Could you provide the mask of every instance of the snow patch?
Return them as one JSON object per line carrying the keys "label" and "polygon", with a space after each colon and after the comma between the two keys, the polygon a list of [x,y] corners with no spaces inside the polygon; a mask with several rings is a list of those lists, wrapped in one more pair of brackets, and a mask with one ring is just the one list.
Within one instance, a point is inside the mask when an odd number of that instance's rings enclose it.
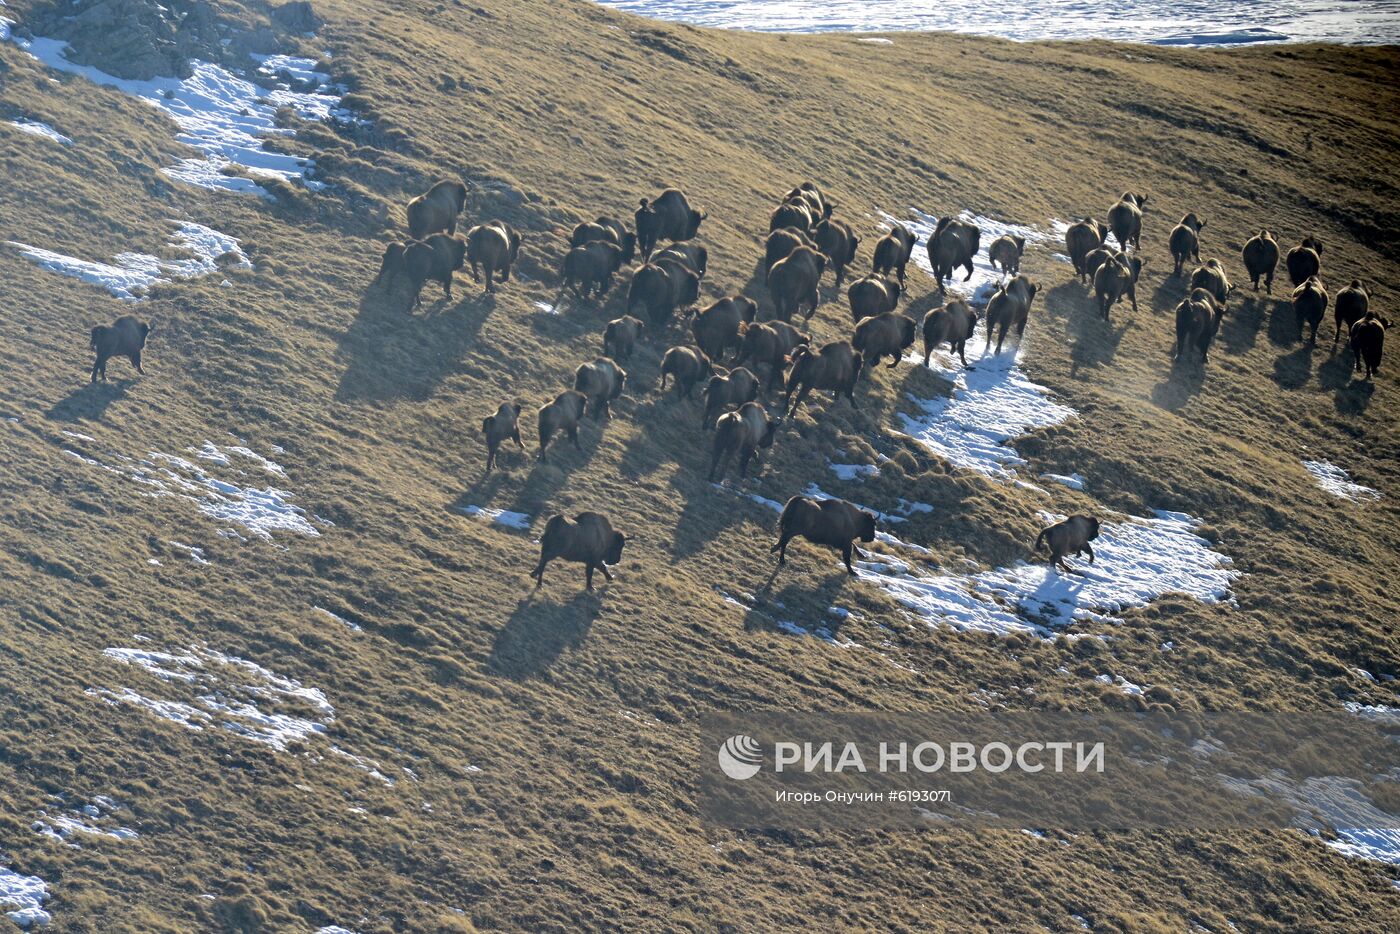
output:
{"label": "snow patch", "polygon": [[164,259],[150,254],[131,252],[119,253],[108,263],[85,260],[15,241],[5,242],[42,268],[100,286],[122,301],[137,302],[144,300],[144,293],[157,284],[166,284],[175,279],[188,280],[211,274],[218,270],[220,257],[228,264],[249,268],[251,263],[242,251],[236,238],[199,224],[171,220],[177,227],[168,240],[168,246],[174,252],[188,257],[180,259]]}
{"label": "snow patch", "polygon": [[878,465],[868,464],[837,464],[828,462],[829,469],[842,481],[853,481],[861,479],[877,477],[880,472]]}
{"label": "snow patch", "polygon": [[[72,144],[72,139],[60,133],[50,126],[44,123],[27,119],[11,120],[11,125],[28,134],[48,139],[66,146]],[[6,37],[0,34],[0,40]]]}
{"label": "snow patch", "polygon": [[1051,473],[1045,473],[1041,474],[1041,478],[1055,482],[1074,490],[1082,491],[1085,487],[1085,481],[1083,477],[1076,472],[1068,475],[1064,475]]}
{"label": "snow patch", "polygon": [[473,517],[482,518],[492,523],[523,531],[530,530],[531,520],[529,516],[522,513],[473,505],[467,505],[460,510],[465,514]]}
{"label": "snow patch", "polygon": [[347,619],[331,611],[319,606],[312,606],[313,611],[321,614],[343,625],[352,631],[358,632],[362,631],[362,627]]}
{"label": "snow patch", "polygon": [[1311,474],[1322,489],[1335,497],[1353,501],[1369,501],[1378,499],[1382,496],[1377,490],[1352,482],[1347,471],[1325,461],[1303,461],[1303,466]]}
{"label": "snow patch", "polygon": [[51,919],[49,913],[43,909],[43,903],[49,898],[48,885],[41,877],[23,875],[0,864],[0,910],[5,910],[8,917],[21,928],[28,929],[33,926],[47,924]]}
{"label": "snow patch", "polygon": [[[955,270],[946,285],[947,291],[961,297],[979,307],[986,304],[1004,277],[1000,270],[992,266],[987,251],[991,243],[1002,235],[1019,236],[1025,238],[1027,246],[1052,240],[1052,234],[1037,226],[1014,224],[995,220],[963,211],[958,216],[959,220],[976,225],[981,233],[978,253],[973,258],[973,272],[971,278],[965,281],[966,271],[962,266]],[[927,245],[937,226],[938,218],[910,206],[908,219],[900,220],[885,212],[879,212],[886,225],[901,223],[915,234],[917,241],[913,254],[916,264],[933,278],[934,272],[928,256]]]}
{"label": "snow patch", "polygon": [[76,848],[80,845],[69,840],[75,834],[126,841],[137,838],[139,832],[123,826],[114,826],[110,818],[111,813],[122,808],[109,798],[98,796],[89,803],[63,814],[51,815],[41,811],[39,820],[33,822],[31,828],[35,833]]}

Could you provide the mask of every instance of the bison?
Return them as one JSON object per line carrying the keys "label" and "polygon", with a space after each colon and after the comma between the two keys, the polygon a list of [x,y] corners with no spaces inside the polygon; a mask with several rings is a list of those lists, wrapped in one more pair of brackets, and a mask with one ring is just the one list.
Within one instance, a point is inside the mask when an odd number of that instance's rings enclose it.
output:
{"label": "bison", "polygon": [[1016,275],[1019,271],[1019,265],[1024,252],[1026,240],[1024,236],[1002,235],[992,242],[987,249],[990,263],[994,269],[1000,266],[1002,272],[1008,275]]}
{"label": "bison", "polygon": [[883,274],[871,274],[852,281],[847,294],[853,319],[857,324],[867,317],[893,311],[897,305],[903,290],[897,279]]}
{"label": "bison", "polygon": [[593,576],[595,569],[602,571],[607,581],[614,580],[607,566],[619,564],[626,539],[624,534],[614,530],[606,516],[592,512],[585,512],[576,516],[572,522],[557,513],[547,521],[540,540],[541,550],[539,561],[531,576],[536,578],[536,589],[542,586],[545,569],[550,562],[556,559],[585,564],[586,569],[586,588],[593,591]]}
{"label": "bison", "polygon": [[1186,214],[1169,235],[1169,248],[1175,264],[1173,276],[1181,275],[1185,261],[1191,259],[1199,263],[1199,232],[1206,225],[1204,221],[1199,220],[1195,212]]}
{"label": "bison", "polygon": [[475,282],[482,282],[481,270],[485,272],[485,292],[494,292],[493,274],[499,273],[501,282],[509,282],[511,267],[517,260],[522,241],[521,235],[505,222],[497,220],[484,225],[475,226],[467,232],[467,259]]}
{"label": "bison", "polygon": [[1120,249],[1127,251],[1130,243],[1134,249],[1140,249],[1140,240],[1142,217],[1142,211],[1148,200],[1147,196],[1129,192],[1124,194],[1117,203],[1110,208],[1107,217],[1108,227],[1120,244]]}
{"label": "bison", "polygon": [[800,245],[815,250],[817,245],[804,231],[791,227],[784,227],[770,232],[766,238],[763,265],[765,273],[776,263],[785,258]]}
{"label": "bison", "polygon": [[1265,279],[1266,292],[1271,295],[1274,276],[1280,255],[1279,246],[1268,229],[1261,230],[1246,243],[1242,250],[1242,260],[1252,283],[1253,291],[1258,292],[1260,277]]}
{"label": "bison", "polygon": [[695,271],[678,259],[673,258],[668,261],[648,262],[635,272],[630,283],[626,311],[631,314],[640,308],[644,310],[648,323],[655,329],[662,329],[675,310],[692,304],[699,298],[699,276]]}
{"label": "bison", "polygon": [[645,326],[642,321],[629,315],[611,321],[607,324],[604,335],[603,346],[604,355],[615,360],[627,360],[634,353],[636,344]]}
{"label": "bison", "polygon": [[873,272],[887,275],[893,271],[896,275],[902,288],[905,284],[907,264],[911,258],[916,241],[916,236],[903,225],[897,223],[875,244],[873,267]]}
{"label": "bison", "polygon": [[601,357],[590,363],[581,364],[575,371],[574,389],[586,395],[588,399],[588,409],[596,421],[610,416],[609,404],[621,395],[627,379],[627,373],[612,360],[606,357]]}
{"label": "bison", "polygon": [[1317,329],[1324,317],[1330,299],[1321,279],[1314,274],[1292,292],[1293,305],[1297,318],[1299,339],[1302,339],[1304,327],[1310,325],[1309,343],[1315,344]]}
{"label": "bison", "polygon": [[811,338],[786,322],[772,321],[764,323],[753,324],[741,329],[741,342],[736,364],[750,363],[756,367],[766,365],[770,368],[765,390],[770,391],[782,381],[783,373],[788,357],[798,346],[810,343]]}
{"label": "bison", "polygon": [[1082,282],[1092,278],[1093,273],[1086,269],[1085,260],[1090,253],[1104,245],[1108,231],[1106,226],[1090,217],[1086,217],[1069,226],[1065,236],[1067,249],[1075,271]]}
{"label": "bison", "polygon": [[723,475],[725,465],[736,450],[739,455],[739,479],[744,480],[750,461],[756,457],[759,450],[771,447],[782,420],[770,417],[761,405],[754,401],[747,401],[736,411],[728,413],[718,419],[713,443],[709,478],[712,482]]}
{"label": "bison", "polygon": [[540,408],[537,413],[539,446],[537,459],[542,462],[546,461],[546,451],[551,440],[559,430],[565,431],[577,450],[582,450],[578,439],[578,427],[585,410],[587,398],[583,393],[576,390],[568,390],[561,393],[553,400]]}
{"label": "bison", "polygon": [[1310,277],[1320,273],[1320,260],[1323,250],[1323,244],[1317,239],[1309,235],[1301,241],[1300,245],[1290,250],[1286,258],[1286,267],[1292,284],[1296,287],[1304,283]]}
{"label": "bison", "polygon": [[1212,294],[1222,307],[1226,306],[1229,294],[1233,291],[1233,287],[1229,281],[1220,262],[1216,258],[1211,258],[1193,271],[1189,283],[1188,289],[1193,291],[1198,288],[1204,288]]}
{"label": "bison", "polygon": [[1382,358],[1385,333],[1392,324],[1388,319],[1380,317],[1373,311],[1368,311],[1364,317],[1351,326],[1350,333],[1350,343],[1355,359],[1355,371],[1360,372],[1365,364],[1365,378],[1369,380],[1379,369]]}
{"label": "bison", "polygon": [[118,318],[112,325],[100,325],[92,327],[90,333],[90,349],[96,354],[89,382],[96,383],[100,377],[103,382],[107,381],[106,366],[112,356],[126,356],[139,374],[145,375],[140,358],[146,341],[154,329],[152,325],[141,322],[133,316],[127,315]]}
{"label": "bison", "polygon": [[421,240],[434,233],[445,232],[450,235],[456,233],[457,219],[465,208],[468,191],[467,186],[460,181],[445,179],[436,183],[425,193],[412,199],[406,209],[410,239]]}
{"label": "bison", "polygon": [[827,198],[817,185],[811,182],[803,182],[798,186],[788,191],[784,197],[784,202],[798,202],[807,206],[815,221],[830,217],[834,209],[834,202]]}
{"label": "bison", "polygon": [[667,350],[661,362],[658,391],[665,392],[667,377],[671,377],[682,398],[690,398],[695,385],[710,378],[713,368],[710,358],[701,349],[685,346],[677,346]]}
{"label": "bison", "polygon": [[819,302],[818,283],[826,265],[827,258],[822,253],[805,246],[799,246],[783,259],[775,263],[767,274],[767,284],[775,309],[775,315],[779,320],[786,321],[805,304],[808,308],[803,321],[809,320],[815,312]]}
{"label": "bison", "polygon": [[1208,361],[1208,350],[1219,328],[1225,308],[1208,289],[1196,288],[1176,308],[1176,340],[1173,353],[1174,365],[1181,364],[1186,360],[1188,350],[1193,349],[1199,353],[1199,361],[1202,366]]}
{"label": "bison", "polygon": [[635,214],[636,241],[644,260],[648,260],[659,240],[686,241],[697,235],[700,224],[708,216],[705,212],[692,208],[686,195],[680,189],[668,188],[652,201],[641,199],[639,208]]}
{"label": "bison", "polygon": [[965,355],[965,342],[973,336],[978,319],[976,311],[964,300],[956,299],[940,307],[933,309],[926,314],[922,323],[924,354],[924,365],[928,367],[932,351],[944,341],[948,342],[951,351],[956,352],[964,367],[968,367]]}
{"label": "bison", "polygon": [[1120,300],[1125,294],[1129,297],[1133,311],[1138,312],[1135,289],[1144,261],[1138,256],[1129,257],[1126,253],[1121,253],[1100,267],[1094,277],[1095,290],[1103,319],[1108,321],[1110,308]]}
{"label": "bison", "polygon": [[600,216],[593,222],[580,223],[573,229],[570,241],[571,248],[576,248],[591,242],[603,242],[615,244],[621,251],[623,263],[631,262],[636,252],[636,235],[628,231],[620,221],[608,216]]}
{"label": "bison", "polygon": [[1032,302],[1039,289],[1026,275],[1018,275],[998,289],[988,302],[986,309],[986,347],[990,347],[993,331],[998,331],[996,353],[1000,355],[1007,330],[1014,324],[1018,340],[1022,338]]}
{"label": "bison", "polygon": [[728,347],[739,347],[741,326],[754,322],[757,306],[753,300],[740,295],[720,299],[698,313],[692,322],[691,329],[696,343],[713,361],[720,361]]}
{"label": "bison", "polygon": [[848,574],[855,574],[852,564],[853,554],[864,557],[854,543],[874,541],[876,533],[876,514],[839,499],[819,499],[803,496],[794,496],[786,502],[779,520],[779,540],[769,549],[779,555],[779,566],[784,565],[787,547],[792,538],[800,536],[815,544],[840,550]]}
{"label": "bison", "polygon": [[812,234],[819,251],[827,256],[835,273],[835,288],[839,289],[844,279],[845,267],[855,259],[859,239],[850,226],[839,220],[826,218],[817,222],[812,229]]}
{"label": "bison", "polygon": [[623,263],[622,249],[612,242],[596,240],[571,249],[565,257],[561,274],[561,294],[565,289],[572,288],[576,296],[582,300],[588,300],[590,293],[601,300],[611,288],[612,278],[621,268]]}
{"label": "bison", "polygon": [[414,308],[421,304],[421,289],[428,280],[435,281],[443,285],[445,298],[450,301],[453,275],[455,271],[463,267],[468,249],[467,241],[458,234],[435,233],[420,241],[413,241],[407,244],[402,255],[403,274],[408,278],[414,298],[412,304]]}
{"label": "bison", "polygon": [[914,345],[916,334],[916,324],[910,317],[894,312],[887,312],[865,318],[857,324],[852,342],[853,347],[863,355],[862,369],[868,371],[875,366],[887,355],[892,359],[889,368],[896,368],[905,350]]}
{"label": "bison", "polygon": [[944,283],[951,278],[954,270],[960,267],[965,268],[967,273],[963,281],[969,281],[974,271],[974,258],[980,247],[980,229],[973,223],[956,218],[944,217],[937,224],[927,243],[928,256],[941,294],[944,290]]}
{"label": "bison", "polygon": [[755,400],[758,396],[759,386],[757,377],[747,368],[741,366],[730,370],[727,374],[712,376],[702,393],[705,404],[702,416],[702,431],[712,428],[717,418],[730,406],[738,406]]}
{"label": "bison", "polygon": [[1107,246],[1091,250],[1084,258],[1084,268],[1091,282],[1100,267],[1107,261],[1116,257],[1127,257],[1124,253]]}
{"label": "bison", "polygon": [[805,203],[801,201],[784,201],[774,208],[770,215],[769,231],[771,232],[790,227],[797,230],[807,232],[811,230],[817,220],[813,215],[812,209]]}
{"label": "bison", "polygon": [[679,261],[692,270],[703,280],[706,272],[708,260],[708,249],[702,245],[689,243],[674,243],[653,256],[651,262]]}
{"label": "bison", "polygon": [[1035,541],[1032,551],[1038,553],[1044,544],[1048,544],[1050,552],[1050,564],[1068,573],[1071,569],[1064,563],[1064,556],[1088,553],[1090,565],[1094,563],[1094,554],[1090,542],[1098,537],[1100,525],[1098,518],[1082,515],[1073,515],[1041,531]]}
{"label": "bison", "polygon": [[1358,279],[1353,279],[1348,287],[1337,294],[1334,304],[1334,313],[1336,328],[1334,335],[1334,348],[1343,329],[1350,333],[1351,326],[1365,315],[1369,308],[1369,292]]}
{"label": "bison", "polygon": [[484,417],[482,424],[482,434],[487,450],[486,473],[490,472],[497,459],[497,453],[501,443],[512,439],[523,452],[524,447],[521,439],[518,420],[523,406],[517,402],[501,403],[494,415]]}
{"label": "bison", "polygon": [[827,390],[833,392],[833,401],[838,401],[843,394],[855,406],[853,391],[861,372],[862,362],[850,342],[842,340],[827,343],[816,353],[807,345],[800,345],[790,356],[791,363],[786,377],[785,416],[792,414],[813,390]]}

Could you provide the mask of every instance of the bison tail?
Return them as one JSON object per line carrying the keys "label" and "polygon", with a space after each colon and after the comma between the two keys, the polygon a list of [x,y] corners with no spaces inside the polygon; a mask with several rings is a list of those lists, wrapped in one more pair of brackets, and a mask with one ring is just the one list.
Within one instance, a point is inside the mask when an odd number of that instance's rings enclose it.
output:
{"label": "bison tail", "polygon": [[1040,551],[1046,535],[1046,531],[1042,530],[1035,541],[1033,546],[1032,553],[1036,553]]}
{"label": "bison tail", "polygon": [[98,350],[97,346],[100,335],[105,330],[105,326],[99,325],[93,327],[90,332],[90,349],[95,352]]}

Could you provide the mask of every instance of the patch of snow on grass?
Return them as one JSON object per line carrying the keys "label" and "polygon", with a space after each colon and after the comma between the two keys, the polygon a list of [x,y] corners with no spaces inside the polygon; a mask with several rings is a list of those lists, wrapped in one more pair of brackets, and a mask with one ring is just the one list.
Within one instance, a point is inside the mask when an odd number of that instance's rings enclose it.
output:
{"label": "patch of snow on grass", "polygon": [[837,464],[828,462],[829,469],[842,481],[852,481],[860,479],[877,477],[880,471],[878,465],[868,464]]}
{"label": "patch of snow on grass", "polygon": [[[1004,277],[1000,270],[992,266],[986,252],[992,242],[1002,235],[1025,237],[1027,250],[1035,244],[1051,241],[1052,235],[1040,227],[1002,222],[963,211],[958,215],[958,219],[975,225],[980,229],[979,251],[973,258],[973,272],[970,279],[964,280],[968,273],[962,266],[954,270],[951,278],[946,284],[947,291],[955,297],[961,297],[979,307],[986,304]],[[932,278],[934,273],[927,251],[928,241],[936,228],[939,218],[911,207],[907,218],[901,220],[881,211],[881,216],[886,224],[901,223],[913,232],[917,239],[913,254],[914,262]]]}
{"label": "patch of snow on grass", "polygon": [[347,619],[331,611],[319,606],[312,606],[313,611],[321,614],[343,625],[352,631],[358,632],[362,631],[362,627]]}
{"label": "patch of snow on grass", "polygon": [[1055,482],[1074,490],[1082,491],[1085,487],[1085,481],[1083,477],[1076,472],[1068,475],[1064,475],[1051,473],[1045,473],[1041,474],[1041,478]]}
{"label": "patch of snow on grass", "polygon": [[467,505],[461,510],[464,514],[485,519],[493,523],[522,531],[530,530],[531,520],[529,516],[522,513],[473,505]]}
{"label": "patch of snow on grass", "polygon": [[[72,144],[72,139],[60,133],[50,126],[41,122],[25,119],[11,121],[11,125],[28,134],[48,139],[66,146]],[[0,35],[0,39],[5,38]]]}
{"label": "patch of snow on grass", "polygon": [[1347,471],[1325,461],[1304,461],[1303,466],[1313,476],[1320,487],[1334,497],[1354,501],[1366,501],[1379,499],[1381,495],[1377,490],[1352,482]]}
{"label": "patch of snow on grass", "polygon": [[123,301],[142,302],[148,289],[157,284],[165,284],[177,279],[193,279],[213,273],[219,268],[219,262],[245,267],[251,266],[237,239],[202,225],[189,222],[170,221],[178,226],[168,240],[169,248],[176,253],[186,255],[184,259],[165,259],[149,254],[130,252],[119,253],[108,263],[85,260],[15,241],[5,242],[43,269],[99,286]]}
{"label": "patch of snow on grass", "polygon": [[932,625],[945,624],[961,629],[999,634],[1026,633],[1048,635],[1051,629],[1082,619],[1097,619],[1145,605],[1167,593],[1183,593],[1208,604],[1227,599],[1236,572],[1229,569],[1230,558],[1215,551],[1194,531],[1200,522],[1182,514],[1158,511],[1153,518],[1131,518],[1125,522],[1103,525],[1094,546],[1096,561],[1092,566],[1082,559],[1074,565],[1080,573],[1064,574],[1044,564],[1023,563],[973,575],[931,574],[895,557],[873,553],[856,567],[859,578],[886,590],[893,598]]}
{"label": "patch of snow on grass", "polygon": [[0,907],[15,924],[24,929],[49,923],[51,915],[41,907],[49,897],[47,882],[36,876],[27,876],[0,865]]}
{"label": "patch of snow on grass", "polygon": [[99,796],[91,803],[72,810],[67,814],[50,815],[41,811],[40,818],[30,826],[34,832],[71,846],[78,847],[69,838],[76,834],[126,841],[137,838],[138,832],[129,828],[120,826],[104,826],[100,821],[111,825],[110,812],[122,809],[108,798]]}

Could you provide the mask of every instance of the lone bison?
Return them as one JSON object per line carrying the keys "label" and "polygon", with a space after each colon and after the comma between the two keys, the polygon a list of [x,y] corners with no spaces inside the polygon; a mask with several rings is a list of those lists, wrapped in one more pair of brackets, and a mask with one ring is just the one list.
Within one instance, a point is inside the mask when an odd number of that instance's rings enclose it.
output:
{"label": "lone bison", "polygon": [[739,454],[739,480],[744,479],[750,461],[756,457],[759,450],[771,448],[782,420],[770,417],[761,405],[753,401],[745,402],[737,411],[727,413],[718,419],[713,443],[709,480],[713,482],[718,477],[722,478],[725,466],[735,451]]}
{"label": "lone bison", "polygon": [[1024,275],[1019,275],[1002,285],[988,302],[986,309],[986,347],[990,347],[993,331],[997,331],[996,353],[1000,354],[1008,330],[1014,325],[1018,341],[1023,337],[1031,305],[1040,288]]}
{"label": "lone bison", "polygon": [[90,382],[107,381],[106,366],[109,359],[114,356],[126,356],[139,374],[145,375],[140,358],[147,339],[154,329],[150,324],[141,322],[133,316],[127,315],[119,318],[112,324],[94,326],[90,332],[90,348],[96,355],[92,368]]}
{"label": "lone bison", "polygon": [[465,208],[468,191],[467,186],[460,181],[446,179],[436,182],[427,192],[409,201],[406,212],[410,239],[422,240],[430,234],[445,231],[448,235],[456,233],[457,219]]}
{"label": "lone bison", "polygon": [[586,395],[588,400],[588,409],[594,419],[599,420],[610,416],[610,402],[620,397],[627,379],[627,373],[612,360],[606,357],[601,357],[590,363],[581,364],[575,371],[574,389]]}
{"label": "lone bison", "polygon": [[1277,243],[1268,229],[1260,229],[1259,233],[1246,242],[1242,250],[1242,259],[1251,281],[1253,291],[1258,292],[1261,277],[1265,279],[1266,292],[1271,295],[1274,276],[1279,259],[1280,251]]}
{"label": "lone bison", "polygon": [[513,440],[523,452],[524,447],[521,439],[518,420],[523,406],[518,402],[502,403],[495,413],[484,418],[482,424],[482,436],[487,449],[486,473],[490,472],[496,461],[499,447],[505,440]]}
{"label": "lone bison", "polygon": [[853,575],[852,554],[865,557],[853,543],[874,541],[876,531],[876,515],[841,499],[819,499],[803,496],[794,496],[785,504],[779,520],[779,540],[769,549],[779,555],[779,566],[784,565],[787,547],[792,538],[800,536],[815,544],[840,550],[847,572]]}
{"label": "lone bison", "polygon": [[862,370],[868,372],[887,356],[891,358],[890,368],[896,368],[905,350],[914,345],[916,337],[916,324],[910,317],[894,312],[886,312],[863,319],[856,327],[852,343],[853,348],[862,354]]}
{"label": "lone bison", "polygon": [[562,515],[555,515],[548,520],[540,540],[541,550],[539,561],[531,576],[537,580],[536,588],[541,587],[547,565],[553,560],[560,559],[586,565],[586,589],[593,590],[593,576],[595,569],[602,571],[607,581],[614,580],[607,567],[620,562],[626,538],[621,532],[615,531],[607,518],[599,513],[585,512],[576,516],[572,523]]}
{"label": "lone bison", "polygon": [[897,279],[885,274],[872,274],[854,280],[848,290],[847,296],[854,322],[858,324],[865,318],[893,311],[897,306],[903,290]]}
{"label": "lone bison", "polygon": [[853,391],[862,367],[861,358],[847,340],[829,342],[815,354],[808,345],[801,345],[790,356],[791,363],[786,379],[786,393],[784,405],[784,416],[791,415],[805,400],[811,390],[831,391],[835,402],[843,395],[855,406]]}
{"label": "lone bison", "polygon": [[1120,244],[1120,249],[1127,251],[1130,243],[1134,249],[1140,249],[1140,239],[1142,219],[1142,211],[1148,200],[1147,196],[1128,192],[1123,195],[1118,202],[1111,207],[1107,216],[1108,227]]}
{"label": "lone bison", "polygon": [[978,319],[976,311],[962,299],[956,299],[927,313],[922,324],[924,355],[924,365],[928,367],[932,351],[944,341],[948,342],[950,350],[957,353],[963,367],[968,367],[965,355],[965,342],[973,336]]}
{"label": "lone bison", "polygon": [[475,282],[482,282],[481,271],[485,271],[485,292],[494,292],[493,275],[499,272],[502,283],[509,281],[512,266],[517,259],[522,241],[521,235],[505,222],[497,220],[485,225],[479,225],[469,229],[467,237],[467,258]]}
{"label": "lone bison", "polygon": [[1038,553],[1044,544],[1048,544],[1050,551],[1050,564],[1066,572],[1071,571],[1063,560],[1066,555],[1088,554],[1090,564],[1094,563],[1094,554],[1090,542],[1098,537],[1100,526],[1098,518],[1082,515],[1072,515],[1066,519],[1045,529],[1038,535],[1032,550]]}
{"label": "lone bison", "polygon": [[911,258],[916,241],[916,236],[902,224],[897,223],[875,244],[873,267],[872,272],[887,275],[893,271],[896,275],[902,288],[905,284],[907,264]]}
{"label": "lone bison", "polygon": [[1199,249],[1199,233],[1206,224],[1193,212],[1185,215],[1171,232],[1169,238],[1169,248],[1175,264],[1173,276],[1178,276],[1182,274],[1184,263],[1189,259],[1200,262]]}

